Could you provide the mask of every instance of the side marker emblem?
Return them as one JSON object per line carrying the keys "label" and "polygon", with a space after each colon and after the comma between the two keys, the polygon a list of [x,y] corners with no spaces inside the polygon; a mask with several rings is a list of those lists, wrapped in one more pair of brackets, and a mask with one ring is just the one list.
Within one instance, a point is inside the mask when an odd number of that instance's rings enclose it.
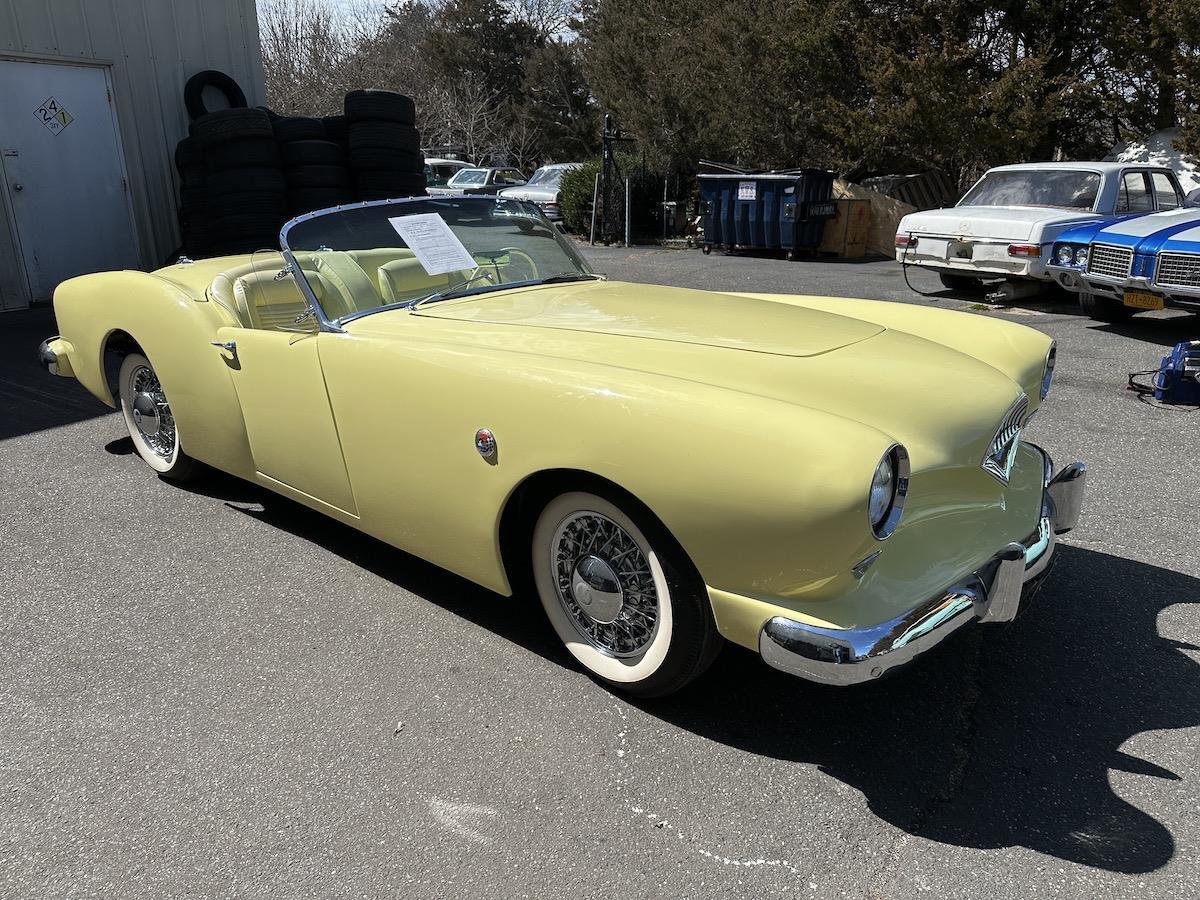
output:
{"label": "side marker emblem", "polygon": [[475,444],[476,448],[482,457],[489,459],[495,456],[497,449],[497,441],[490,429],[482,428],[475,433]]}

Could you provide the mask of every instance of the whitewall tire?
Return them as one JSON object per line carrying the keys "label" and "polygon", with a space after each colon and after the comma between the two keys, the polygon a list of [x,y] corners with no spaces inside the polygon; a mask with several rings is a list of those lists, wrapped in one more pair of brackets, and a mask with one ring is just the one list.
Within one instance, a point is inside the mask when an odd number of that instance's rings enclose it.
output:
{"label": "whitewall tire", "polygon": [[118,391],[122,413],[136,451],[149,466],[165,478],[183,480],[194,475],[195,463],[182,449],[178,430],[164,390],[149,360],[141,353],[130,353],[124,357],[118,374]]}
{"label": "whitewall tire", "polygon": [[571,491],[552,499],[542,511],[533,529],[532,554],[534,582],[546,614],[568,651],[591,675],[616,688],[643,696],[660,696],[675,691],[702,672],[716,655],[720,643],[704,586],[676,544],[656,521],[639,511],[634,516],[606,498],[589,493]]}

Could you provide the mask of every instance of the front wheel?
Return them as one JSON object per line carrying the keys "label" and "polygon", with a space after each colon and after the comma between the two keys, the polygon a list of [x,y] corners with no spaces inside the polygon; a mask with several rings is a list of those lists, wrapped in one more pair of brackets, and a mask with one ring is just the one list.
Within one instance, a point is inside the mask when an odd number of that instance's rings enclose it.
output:
{"label": "front wheel", "polygon": [[178,431],[168,400],[156,373],[146,357],[138,353],[130,353],[123,359],[118,376],[120,404],[125,421],[135,448],[143,460],[164,478],[183,481],[191,478],[196,473],[196,462],[182,450]]}
{"label": "front wheel", "polygon": [[1079,294],[1079,301],[1082,311],[1092,319],[1101,321],[1112,322],[1127,320],[1135,314],[1136,310],[1127,306],[1113,298],[1097,295],[1093,293],[1084,292]]}
{"label": "front wheel", "polygon": [[681,688],[708,667],[722,645],[702,581],[662,526],[641,512],[628,512],[609,500],[591,493],[573,492],[557,496],[542,511],[533,530],[532,561],[536,588],[549,620],[571,655],[594,677],[615,689],[645,697],[663,696]]}

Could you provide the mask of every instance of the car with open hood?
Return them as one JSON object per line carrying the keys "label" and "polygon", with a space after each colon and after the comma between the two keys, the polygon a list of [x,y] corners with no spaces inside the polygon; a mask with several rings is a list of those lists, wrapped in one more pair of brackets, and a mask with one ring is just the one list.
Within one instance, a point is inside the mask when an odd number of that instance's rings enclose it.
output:
{"label": "car with open hood", "polygon": [[1057,358],[1053,341],[1033,329],[970,314],[884,302],[808,296],[723,293],[611,281],[595,272],[553,225],[523,200],[465,197],[360,203],[301,216],[283,227],[280,250],[171,265],[151,273],[125,271],[86,275],[60,284],[53,303],[61,334],[42,343],[38,357],[51,373],[75,378],[100,400],[119,409],[139,457],[164,479],[195,477],[199,462],[265,487],[498,593],[535,593],[571,658],[606,685],[644,696],[669,694],[702,672],[726,640],[754,650],[770,665],[821,683],[867,682],[910,661],[967,624],[1010,621],[1046,573],[1057,541],[1078,519],[1086,473],[1079,462],[1056,471],[1047,453],[1021,436],[1050,390]]}
{"label": "car with open hood", "polygon": [[954,207],[910,213],[900,221],[895,240],[897,261],[937,272],[946,288],[963,290],[989,279],[1052,280],[1048,267],[1053,242],[1067,228],[1119,218],[1129,218],[1184,206],[1185,198],[1177,177],[1169,168],[1125,163],[1093,162],[1050,162],[1002,166],[990,169]]}
{"label": "car with open hood", "polygon": [[1129,318],[1140,311],[1174,308],[1200,313],[1200,208],[1179,208],[1131,220],[1123,219],[1095,223],[1070,229],[1060,234],[1052,250],[1049,269],[1061,286],[1078,294],[1082,309],[1096,320],[1113,321]]}

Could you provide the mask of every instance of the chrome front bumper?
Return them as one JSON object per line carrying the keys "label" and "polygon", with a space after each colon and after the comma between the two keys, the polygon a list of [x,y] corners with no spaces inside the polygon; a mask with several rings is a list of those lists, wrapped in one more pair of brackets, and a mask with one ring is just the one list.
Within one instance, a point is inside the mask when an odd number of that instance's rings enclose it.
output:
{"label": "chrome front bumper", "polygon": [[52,375],[65,375],[70,374],[65,369],[58,354],[52,346],[61,340],[60,336],[56,335],[41,342],[37,352],[38,362]]}
{"label": "chrome front bumper", "polygon": [[1078,522],[1086,480],[1084,463],[1074,462],[1055,474],[1049,455],[1037,448],[1043,454],[1045,466],[1042,514],[1036,531],[1022,543],[1013,542],[1000,550],[984,566],[955,582],[943,592],[900,616],[874,626],[844,630],[814,626],[780,616],[770,619],[760,632],[759,647],[763,660],[773,667],[819,683],[845,685],[869,681],[916,658],[966,624],[1010,622],[1020,610],[1023,598],[1031,597],[1051,563],[1057,536],[1071,530]]}

